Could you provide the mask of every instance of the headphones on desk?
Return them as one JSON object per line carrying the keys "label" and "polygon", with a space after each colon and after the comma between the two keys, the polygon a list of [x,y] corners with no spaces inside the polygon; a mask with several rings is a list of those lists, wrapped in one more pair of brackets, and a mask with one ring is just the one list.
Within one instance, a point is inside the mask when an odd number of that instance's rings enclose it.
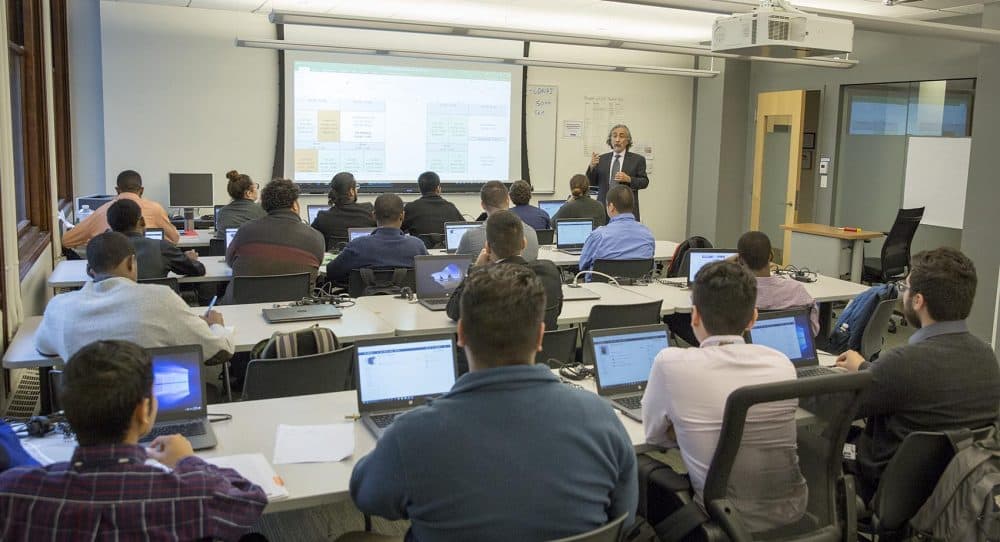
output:
{"label": "headphones on desk", "polygon": [[407,301],[412,302],[416,300],[416,296],[412,289],[408,287],[404,286],[400,290],[399,294],[393,297],[397,299],[402,299]]}

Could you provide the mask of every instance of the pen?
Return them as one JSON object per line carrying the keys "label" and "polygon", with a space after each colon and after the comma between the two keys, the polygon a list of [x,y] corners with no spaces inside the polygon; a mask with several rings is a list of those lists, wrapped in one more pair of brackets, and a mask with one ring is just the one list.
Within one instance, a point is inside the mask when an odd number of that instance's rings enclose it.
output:
{"label": "pen", "polygon": [[214,295],[206,311],[204,316],[207,317],[212,310],[217,301],[217,294],[215,297]]}
{"label": "pen", "polygon": [[350,415],[345,415],[344,418],[346,420],[350,420],[355,421],[359,419],[360,419],[360,415],[356,414],[348,414]]}

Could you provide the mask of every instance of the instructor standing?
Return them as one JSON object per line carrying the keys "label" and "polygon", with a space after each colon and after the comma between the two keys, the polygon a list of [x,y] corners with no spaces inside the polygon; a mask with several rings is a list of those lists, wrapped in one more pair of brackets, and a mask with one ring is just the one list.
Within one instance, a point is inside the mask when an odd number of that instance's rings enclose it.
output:
{"label": "instructor standing", "polygon": [[634,213],[636,220],[639,220],[639,200],[637,191],[646,188],[649,182],[646,172],[646,164],[644,156],[634,153],[628,152],[633,143],[631,135],[627,126],[619,124],[612,127],[606,143],[613,150],[600,156],[594,152],[586,173],[591,185],[599,188],[597,199],[603,204],[606,204],[606,194],[611,187],[620,184],[625,184],[631,188],[635,197]]}

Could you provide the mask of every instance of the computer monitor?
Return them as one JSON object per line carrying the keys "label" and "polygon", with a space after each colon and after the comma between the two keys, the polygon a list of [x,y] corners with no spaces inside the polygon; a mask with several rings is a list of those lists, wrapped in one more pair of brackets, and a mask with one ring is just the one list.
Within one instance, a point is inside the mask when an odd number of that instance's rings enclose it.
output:
{"label": "computer monitor", "polygon": [[715,262],[725,260],[737,254],[737,251],[732,249],[690,249],[688,252],[689,263],[688,284],[693,283],[698,272],[706,265]]}
{"label": "computer monitor", "polygon": [[161,228],[147,228],[145,231],[145,237],[149,239],[162,240],[164,235],[164,230]]}
{"label": "computer monitor", "polygon": [[319,212],[324,211],[329,209],[329,206],[325,205],[307,205],[307,213],[309,225],[310,224],[314,223]]}
{"label": "computer monitor", "polygon": [[93,195],[77,197],[76,202],[76,210],[80,209],[84,206],[88,206],[91,211],[96,210],[103,205],[114,200],[116,196],[112,195],[105,195],[95,194]]}
{"label": "computer monitor", "polygon": [[169,207],[191,208],[214,207],[213,177],[211,173],[169,173]]}
{"label": "computer monitor", "polygon": [[556,214],[560,209],[566,202],[565,200],[541,200],[538,204],[539,208],[546,212],[549,216],[551,220],[554,218]]}
{"label": "computer monitor", "polygon": [[446,244],[446,248],[448,252],[453,253],[457,251],[462,238],[467,231],[483,226],[482,222],[445,222]]}
{"label": "computer monitor", "polygon": [[371,234],[376,228],[370,227],[365,227],[363,228],[348,228],[348,241],[352,241],[360,237],[366,236]]}
{"label": "computer monitor", "polygon": [[226,228],[225,235],[225,246],[227,250],[229,246],[236,234],[239,228]]}

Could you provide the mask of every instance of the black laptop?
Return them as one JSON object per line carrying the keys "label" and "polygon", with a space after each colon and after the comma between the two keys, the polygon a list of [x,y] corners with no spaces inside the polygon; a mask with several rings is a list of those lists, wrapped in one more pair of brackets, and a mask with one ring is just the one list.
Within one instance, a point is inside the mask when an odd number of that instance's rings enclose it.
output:
{"label": "black laptop", "polygon": [[745,335],[749,343],[768,346],[785,354],[795,366],[798,377],[820,376],[840,373],[840,371],[820,365],[810,322],[810,307],[790,310],[760,313],[755,325]]}
{"label": "black laptop", "polygon": [[595,378],[598,394],[611,402],[612,406],[628,417],[641,422],[641,401],[653,363],[659,352],[668,347],[667,331],[665,325],[647,325],[630,327],[595,330],[587,333],[587,343],[595,368]]}
{"label": "black laptop", "polygon": [[187,438],[196,451],[216,447],[217,441],[207,417],[205,385],[202,376],[203,353],[200,345],[181,346],[146,349],[151,356],[154,379],[153,389],[158,405],[157,416],[151,432],[141,438],[140,442],[147,443],[159,436],[180,434]]}

